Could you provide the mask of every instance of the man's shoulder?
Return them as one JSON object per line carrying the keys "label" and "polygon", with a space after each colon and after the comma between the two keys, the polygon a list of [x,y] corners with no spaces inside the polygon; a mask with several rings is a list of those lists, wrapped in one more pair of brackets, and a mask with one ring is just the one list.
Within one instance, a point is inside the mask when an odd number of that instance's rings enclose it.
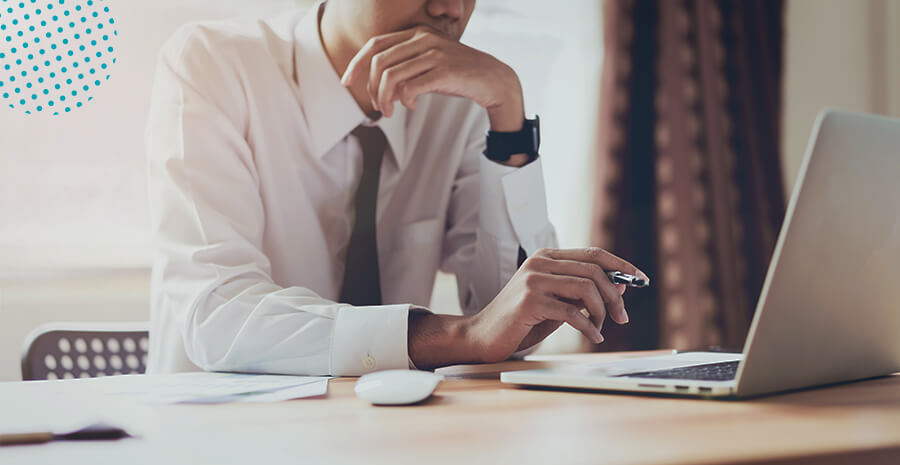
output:
{"label": "man's shoulder", "polygon": [[277,61],[290,61],[295,27],[306,11],[297,8],[269,18],[245,17],[217,20],[192,21],[183,25],[166,41],[160,53],[171,64],[208,64],[215,62],[220,64],[245,65],[253,59],[273,59]]}

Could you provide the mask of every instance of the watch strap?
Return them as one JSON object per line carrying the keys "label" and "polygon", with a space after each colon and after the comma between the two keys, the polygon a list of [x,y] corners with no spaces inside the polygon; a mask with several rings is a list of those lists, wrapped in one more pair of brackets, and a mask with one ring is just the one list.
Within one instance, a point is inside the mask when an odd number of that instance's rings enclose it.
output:
{"label": "watch strap", "polygon": [[539,117],[533,119],[525,119],[521,130],[514,132],[507,132],[487,131],[486,146],[484,154],[487,158],[496,161],[508,161],[512,155],[521,153],[528,154],[532,160],[536,158],[539,152],[540,140],[540,132]]}

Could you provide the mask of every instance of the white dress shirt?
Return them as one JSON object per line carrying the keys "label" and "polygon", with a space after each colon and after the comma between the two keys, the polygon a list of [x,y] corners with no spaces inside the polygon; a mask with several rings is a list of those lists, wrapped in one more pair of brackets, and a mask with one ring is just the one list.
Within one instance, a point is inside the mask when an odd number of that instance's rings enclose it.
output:
{"label": "white dress shirt", "polygon": [[489,124],[485,110],[466,99],[434,95],[421,95],[416,112],[398,105],[394,116],[376,121],[390,144],[383,161],[377,207],[378,256],[384,306],[358,307],[337,303],[354,216],[354,195],[362,173],[361,148],[350,131],[369,121],[339,80],[320,42],[318,24],[320,5],[306,12],[296,10],[269,20],[239,20],[191,24],[180,29],[161,52],[146,135],[152,220],[157,239],[152,286],[149,372],[204,370],[315,375],[358,375],[377,370],[408,367],[407,322],[410,305],[428,306],[438,269],[456,273],[463,312],[473,314],[488,304],[516,271],[519,245],[527,252],[557,244],[554,229],[548,221],[540,159],[520,169],[491,162],[481,154]]}

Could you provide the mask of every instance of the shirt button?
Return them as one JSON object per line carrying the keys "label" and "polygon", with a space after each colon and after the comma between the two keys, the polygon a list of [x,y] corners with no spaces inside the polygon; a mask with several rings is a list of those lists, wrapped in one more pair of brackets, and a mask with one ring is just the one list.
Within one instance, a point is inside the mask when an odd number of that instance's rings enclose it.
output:
{"label": "shirt button", "polygon": [[370,355],[367,356],[363,358],[363,363],[364,367],[368,369],[372,369],[376,368],[376,362],[375,358]]}

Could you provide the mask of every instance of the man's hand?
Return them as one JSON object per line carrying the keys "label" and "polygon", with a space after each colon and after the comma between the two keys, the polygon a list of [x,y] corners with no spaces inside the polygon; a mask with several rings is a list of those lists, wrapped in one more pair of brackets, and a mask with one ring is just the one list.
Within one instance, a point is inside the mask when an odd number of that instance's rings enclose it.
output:
{"label": "man's hand", "polygon": [[540,326],[563,321],[574,327],[596,344],[603,341],[601,331],[607,315],[617,324],[626,324],[629,319],[621,296],[624,289],[611,282],[605,272],[615,270],[646,277],[640,270],[626,261],[600,248],[566,250],[542,249],[526,260],[510,281],[492,302],[481,312],[473,317],[468,333],[471,340],[479,347],[485,362],[503,361],[516,351],[530,347],[547,336]]}
{"label": "man's hand", "polygon": [[460,319],[437,315],[419,316],[410,319],[409,348],[410,355],[419,368],[432,367],[453,363],[503,361],[514,353],[537,344],[563,323],[568,323],[596,343],[602,342],[601,330],[607,315],[618,324],[628,323],[628,316],[621,296],[625,289],[624,285],[614,285],[606,275],[606,271],[618,271],[637,275],[649,281],[647,276],[630,263],[600,248],[566,250],[554,249],[542,249],[527,259],[493,301],[478,314]]}
{"label": "man's hand", "polygon": [[394,102],[399,101],[409,109],[416,109],[416,96],[427,93],[436,93],[467,98],[486,108],[491,120],[491,130],[509,132],[521,130],[524,117],[524,109],[521,85],[515,72],[507,65],[488,54],[467,46],[447,37],[437,30],[427,26],[420,26],[415,28],[371,38],[350,62],[342,78],[343,85],[350,88],[365,79],[373,108],[389,118],[394,112]]}

